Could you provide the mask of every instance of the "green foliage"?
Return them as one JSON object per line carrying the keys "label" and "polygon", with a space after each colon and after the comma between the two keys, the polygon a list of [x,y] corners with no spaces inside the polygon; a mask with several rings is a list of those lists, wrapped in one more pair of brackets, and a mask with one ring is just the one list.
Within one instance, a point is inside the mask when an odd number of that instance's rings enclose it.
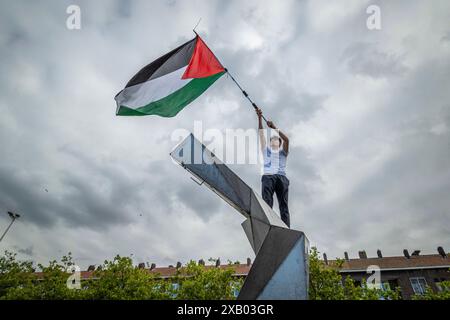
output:
{"label": "green foliage", "polygon": [[179,299],[198,300],[215,299],[235,299],[233,293],[242,286],[243,280],[233,278],[234,269],[230,263],[227,269],[212,267],[206,267],[197,264],[193,261],[191,261],[184,267],[179,269],[174,279],[177,284],[176,298]]}
{"label": "green foliage", "polygon": [[[50,262],[48,266],[38,264],[39,269],[42,271],[42,278],[29,290],[34,296],[31,298],[36,299],[50,300],[59,299],[77,299],[82,298],[80,291],[67,288],[67,280],[70,275],[67,271],[69,267],[74,266],[73,260],[70,251],[67,256],[62,256],[61,262],[54,260]],[[20,293],[21,289],[16,292]]]}
{"label": "green foliage", "polygon": [[[7,251],[0,258],[0,299],[90,299],[94,300],[135,299],[187,299],[191,300],[202,299],[233,299],[242,286],[243,278],[233,277],[235,265],[231,260],[226,268],[200,265],[193,261],[178,269],[173,277],[165,279],[146,270],[135,267],[130,257],[117,256],[111,261],[105,261],[93,274],[91,279],[81,279],[81,289],[69,289],[66,284],[70,274],[66,271],[75,264],[70,253],[59,261],[52,261],[46,266],[38,264],[39,274],[35,273],[33,263],[28,261],[18,261],[15,253]],[[358,285],[349,277],[343,279],[339,271],[343,261],[339,259],[333,266],[325,265],[319,258],[319,253],[316,248],[311,248],[309,264],[310,274],[309,299],[314,300],[362,300],[385,299],[393,300],[400,298],[399,287],[394,291],[368,288],[366,284]],[[413,299],[450,299],[450,281],[441,282],[442,292],[435,293],[428,287],[424,295],[416,295]]]}
{"label": "green foliage", "polygon": [[120,300],[169,299],[234,299],[233,292],[239,290],[242,284],[242,280],[236,280],[233,276],[234,270],[231,266],[227,269],[201,266],[192,261],[185,266],[177,270],[175,277],[168,279],[164,279],[157,274],[150,273],[148,270],[135,267],[129,257],[116,256],[112,261],[105,261],[93,274],[91,279],[81,279],[81,289],[69,289],[66,284],[70,275],[67,271],[74,263],[70,253],[62,258],[60,262],[52,261],[46,266],[39,264],[40,274],[34,273],[33,263],[17,261],[16,254],[6,251],[4,255],[0,257],[0,299],[65,299]]}
{"label": "green foliage", "polygon": [[334,266],[327,266],[319,258],[319,253],[315,247],[311,248],[309,264],[310,274],[309,299],[312,300],[374,300],[385,299],[394,300],[400,298],[400,293],[398,288],[396,291],[370,288],[364,283],[360,286],[356,285],[353,279],[348,276],[343,280],[338,270],[342,267],[343,261],[338,259]]}
{"label": "green foliage", "polygon": [[121,257],[118,255],[111,261],[105,261],[103,265],[93,274],[94,279],[89,281],[84,290],[86,291],[85,296],[90,299],[99,299],[115,300],[119,299],[128,300],[157,299],[169,299],[171,294],[170,289],[171,287],[170,282],[157,278],[147,270],[134,267],[131,258],[127,257]]}
{"label": "green foliage", "polygon": [[0,283],[4,283],[5,280],[13,278],[16,285],[8,285],[2,286],[4,290],[0,298],[3,299],[43,299],[47,300],[58,299],[77,299],[81,298],[80,291],[76,290],[72,290],[68,288],[66,283],[70,274],[66,271],[69,267],[74,265],[70,251],[67,256],[63,256],[60,263],[56,261],[50,261],[48,267],[38,264],[38,268],[42,271],[39,277],[34,273],[32,262],[16,262],[16,255],[9,252],[5,252],[5,256],[0,257],[0,265],[5,262],[5,268],[2,267],[0,271]]}
{"label": "green foliage", "polygon": [[318,250],[314,247],[310,251],[309,266],[310,273],[309,286],[309,299],[314,300],[329,300],[334,299],[339,300],[344,298],[344,292],[343,288],[341,284],[341,277],[339,273],[334,269],[325,266],[321,260],[320,262]]}
{"label": "green foliage", "polygon": [[435,292],[430,288],[432,287],[427,286],[424,294],[422,295],[416,294],[411,298],[414,300],[450,300],[450,281],[442,281],[441,283],[440,281],[441,291],[437,292]]}
{"label": "green foliage", "polygon": [[7,251],[5,251],[4,255],[0,257],[0,298],[4,298],[12,288],[27,288],[32,287],[36,277],[33,273],[33,262],[18,262],[16,259],[17,254]]}

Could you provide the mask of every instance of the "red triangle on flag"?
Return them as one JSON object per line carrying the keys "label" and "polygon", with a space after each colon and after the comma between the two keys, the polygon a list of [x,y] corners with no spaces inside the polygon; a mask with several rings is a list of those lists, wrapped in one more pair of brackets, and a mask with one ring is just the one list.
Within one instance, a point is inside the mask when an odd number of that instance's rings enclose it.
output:
{"label": "red triangle on flag", "polygon": [[186,70],[181,79],[196,78],[202,78],[210,76],[225,71],[225,69],[218,60],[212,52],[203,41],[198,35],[197,39],[193,54]]}

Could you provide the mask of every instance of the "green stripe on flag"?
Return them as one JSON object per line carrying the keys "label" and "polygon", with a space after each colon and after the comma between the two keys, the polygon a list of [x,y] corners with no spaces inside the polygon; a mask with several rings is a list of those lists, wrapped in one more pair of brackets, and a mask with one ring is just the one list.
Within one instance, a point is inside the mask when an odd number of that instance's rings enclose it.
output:
{"label": "green stripe on flag", "polygon": [[164,117],[172,117],[179,113],[183,108],[198,97],[226,72],[221,72],[209,77],[193,79],[183,87],[163,98],[147,105],[136,109],[132,109],[126,106],[120,106],[117,115],[126,116],[158,115]]}

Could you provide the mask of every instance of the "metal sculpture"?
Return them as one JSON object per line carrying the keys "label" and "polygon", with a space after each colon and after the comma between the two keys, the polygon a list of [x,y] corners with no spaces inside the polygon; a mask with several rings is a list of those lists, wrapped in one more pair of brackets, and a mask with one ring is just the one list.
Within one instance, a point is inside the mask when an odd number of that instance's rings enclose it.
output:
{"label": "metal sculpture", "polygon": [[190,133],[170,154],[175,161],[199,180],[199,184],[205,184],[246,218],[242,225],[245,233],[256,256],[254,262],[239,294],[238,299],[242,300],[261,299],[308,299],[308,257],[309,243],[304,233],[300,231],[289,229],[286,225],[265,201],[238,176]]}

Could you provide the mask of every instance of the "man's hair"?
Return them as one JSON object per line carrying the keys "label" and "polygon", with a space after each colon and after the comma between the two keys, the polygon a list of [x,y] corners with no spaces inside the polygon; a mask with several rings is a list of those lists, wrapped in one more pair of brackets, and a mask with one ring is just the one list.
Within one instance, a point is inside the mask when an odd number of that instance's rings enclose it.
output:
{"label": "man's hair", "polygon": [[279,141],[280,147],[282,143],[282,139],[278,136],[273,136],[270,138],[270,142],[272,139],[278,139]]}

